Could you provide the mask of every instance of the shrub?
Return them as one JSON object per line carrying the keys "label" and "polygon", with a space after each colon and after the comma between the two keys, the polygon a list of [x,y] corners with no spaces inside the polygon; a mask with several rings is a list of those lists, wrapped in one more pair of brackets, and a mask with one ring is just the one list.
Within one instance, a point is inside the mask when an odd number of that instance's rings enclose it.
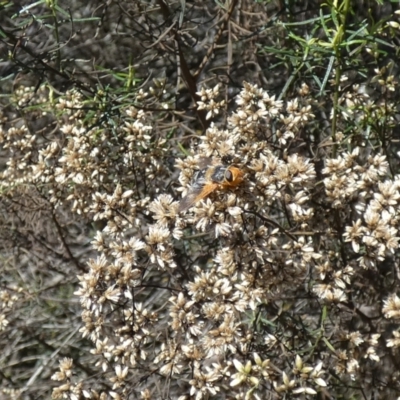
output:
{"label": "shrub", "polygon": [[[387,6],[378,6],[362,19],[364,11],[348,1],[310,5],[305,9],[294,1],[269,21],[274,3],[234,0],[225,6],[212,2],[106,2],[99,11],[95,5],[72,2],[69,11],[54,1],[3,5],[8,17],[1,26],[4,92],[0,132],[1,147],[2,272],[0,298],[0,341],[3,348],[1,393],[11,398],[125,399],[290,398],[398,398],[399,392],[397,358],[400,336],[397,322],[400,314],[398,265],[400,189],[397,129],[398,114],[397,61],[390,52],[397,50],[398,30],[397,14]],[[115,41],[108,54],[102,47],[112,36]]]}

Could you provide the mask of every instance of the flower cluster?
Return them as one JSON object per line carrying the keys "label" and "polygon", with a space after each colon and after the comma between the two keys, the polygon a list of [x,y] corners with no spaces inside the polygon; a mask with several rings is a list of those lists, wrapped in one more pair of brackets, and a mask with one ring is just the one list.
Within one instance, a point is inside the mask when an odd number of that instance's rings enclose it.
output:
{"label": "flower cluster", "polygon": [[[154,395],[154,385],[163,379],[173,393],[185,393],[198,400],[229,391],[239,398],[264,398],[265,391],[279,398],[296,395],[309,396],[334,392],[337,381],[362,382],[369,365],[382,365],[384,352],[400,346],[399,330],[395,328],[384,342],[382,333],[400,314],[398,294],[386,295],[380,311],[380,286],[391,276],[385,264],[396,258],[399,237],[400,179],[392,175],[385,155],[355,146],[351,152],[338,148],[335,156],[325,157],[323,165],[308,150],[315,117],[308,87],[302,85],[298,97],[284,103],[255,85],[245,82],[225,128],[213,122],[204,134],[191,142],[190,157],[171,157],[165,133],[158,129],[152,114],[128,105],[119,109],[119,124],[99,108],[89,119],[84,110],[94,105],[74,90],[58,102],[57,132],[50,142],[31,134],[27,126],[2,126],[2,141],[14,154],[1,174],[9,197],[22,199],[25,209],[48,215],[55,223],[49,235],[78,273],[82,326],[78,332],[91,342],[90,356],[109,388],[108,392],[82,373],[77,380],[72,359],[63,359],[52,379],[60,384],[53,390],[53,398],[127,398],[132,395],[146,399]],[[74,233],[75,225],[68,222],[75,215],[95,226],[91,233],[92,253],[85,254],[85,266],[76,260],[70,245],[85,235]],[[208,110],[208,118],[223,114],[226,103],[217,100],[221,88],[201,89],[199,107]],[[1,304],[8,304],[0,314],[0,330],[6,330],[14,297],[2,290]],[[232,171],[239,171],[241,177],[234,185]],[[355,106],[363,103],[358,95],[350,99]],[[19,219],[29,221],[29,212],[17,214]],[[182,197],[193,199],[183,210]],[[139,92],[137,100],[146,101],[147,93]]]}
{"label": "flower cluster", "polygon": [[[380,334],[362,335],[347,328],[346,316],[334,311],[337,303],[349,308],[349,289],[367,269],[376,268],[380,262],[393,255],[398,245],[397,235],[399,200],[397,181],[389,181],[387,159],[380,154],[364,154],[359,147],[326,160],[318,182],[315,162],[305,154],[291,149],[302,141],[304,129],[314,118],[310,105],[301,97],[284,104],[254,85],[246,83],[237,100],[238,107],[229,119],[229,130],[220,130],[214,123],[191,149],[194,156],[176,160],[180,172],[178,192],[185,196],[207,184],[208,169],[229,164],[236,165],[245,175],[243,183],[230,189],[215,185],[211,191],[183,212],[179,211],[179,200],[168,194],[155,192],[153,199],[136,200],[134,190],[124,191],[120,184],[112,195],[94,193],[92,209],[96,219],[107,219],[107,226],[94,240],[95,247],[104,257],[89,264],[91,271],[81,277],[81,289],[76,293],[82,298],[84,327],[82,333],[93,340],[100,365],[109,375],[115,392],[125,397],[131,381],[140,376],[138,366],[148,363],[149,370],[156,368],[170,383],[187,381],[189,393],[197,399],[218,394],[227,383],[240,395],[260,397],[264,389],[278,393],[314,395],[328,387],[326,368],[332,366],[343,379],[357,380],[365,360],[380,363]],[[134,121],[127,140],[138,148],[150,148],[151,128]],[[297,353],[293,370],[288,369],[291,351],[296,352],[305,340],[315,340],[319,355],[310,359],[311,365],[305,365]],[[216,101],[219,91],[217,87],[212,90],[202,90],[200,107],[209,110],[209,117],[214,116],[224,103]],[[323,316],[329,309],[344,324],[339,330]],[[355,256],[345,263],[337,249],[338,243],[350,254]],[[323,305],[305,306],[301,298],[320,299]],[[311,331],[327,334],[324,346]],[[273,141],[287,149],[281,153],[268,144]],[[387,346],[397,347],[396,331]],[[274,321],[272,332],[266,329],[268,320]],[[105,324],[111,314],[114,328]],[[362,348],[365,358],[356,357]],[[143,115],[138,113],[134,116],[141,122]],[[285,322],[290,315],[293,321],[290,325]],[[322,317],[325,328],[318,325]],[[123,316],[122,326],[116,323]],[[210,164],[203,166],[206,157]]]}

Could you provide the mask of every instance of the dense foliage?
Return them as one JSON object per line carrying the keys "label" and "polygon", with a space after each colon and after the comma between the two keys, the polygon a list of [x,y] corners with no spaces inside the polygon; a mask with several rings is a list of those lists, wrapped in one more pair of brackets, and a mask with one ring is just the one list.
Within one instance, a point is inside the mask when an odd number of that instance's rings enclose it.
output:
{"label": "dense foliage", "polygon": [[172,0],[85,2],[71,1],[68,5],[51,1],[0,2],[0,70],[2,90],[0,101],[0,208],[1,212],[0,263],[0,397],[14,399],[278,399],[282,398],[357,399],[400,399],[399,353],[400,343],[400,258],[399,91],[398,84],[400,28],[398,2],[359,1],[318,2],[231,0],[225,2]]}

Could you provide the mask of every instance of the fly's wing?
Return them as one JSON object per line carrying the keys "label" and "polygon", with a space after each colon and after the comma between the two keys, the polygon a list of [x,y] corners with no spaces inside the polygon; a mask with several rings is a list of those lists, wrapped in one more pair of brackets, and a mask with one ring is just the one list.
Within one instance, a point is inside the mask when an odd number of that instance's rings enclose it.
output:
{"label": "fly's wing", "polygon": [[198,168],[201,170],[203,170],[213,165],[213,159],[210,157],[200,157],[198,160]]}
{"label": "fly's wing", "polygon": [[218,184],[212,182],[201,185],[195,184],[190,191],[181,201],[179,207],[179,212],[184,211],[190,208],[195,204],[202,199],[206,197],[215,190],[218,186]]}

